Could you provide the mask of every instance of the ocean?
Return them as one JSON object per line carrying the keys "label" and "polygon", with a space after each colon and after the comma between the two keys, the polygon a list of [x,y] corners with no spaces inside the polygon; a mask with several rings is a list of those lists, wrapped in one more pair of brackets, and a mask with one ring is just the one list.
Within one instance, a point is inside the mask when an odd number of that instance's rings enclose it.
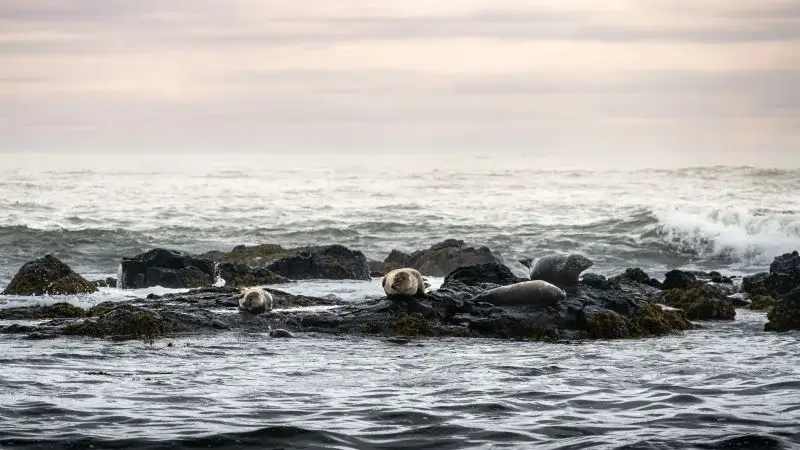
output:
{"label": "ocean", "polygon": [[[796,363],[800,333],[763,333],[764,313],[740,309],[734,322],[716,323],[680,335],[640,340],[551,344],[457,339],[424,339],[403,346],[372,338],[303,336],[282,342],[264,335],[231,332],[145,344],[77,339],[31,341],[0,334],[0,448],[182,448],[528,448],[557,449],[800,448],[800,370]],[[766,270],[774,256],[800,248],[800,169],[726,166],[627,168],[614,163],[584,165],[515,153],[280,155],[272,153],[92,155],[9,155],[0,172],[0,287],[4,287],[23,263],[51,252],[90,280],[116,275],[119,260],[158,246],[196,252],[227,250],[238,244],[278,243],[284,246],[338,244],[363,251],[368,258],[382,260],[393,248],[411,252],[452,237],[490,248],[510,261],[556,252],[581,252],[596,263],[589,271],[610,276],[635,266],[660,279],[671,268],[710,270],[740,276]],[[275,286],[288,291],[356,300],[381,295],[379,280],[368,281],[311,281]],[[160,288],[132,291],[103,288],[98,293],[66,299],[81,306],[171,290]],[[0,297],[0,308],[57,302],[59,298]]]}

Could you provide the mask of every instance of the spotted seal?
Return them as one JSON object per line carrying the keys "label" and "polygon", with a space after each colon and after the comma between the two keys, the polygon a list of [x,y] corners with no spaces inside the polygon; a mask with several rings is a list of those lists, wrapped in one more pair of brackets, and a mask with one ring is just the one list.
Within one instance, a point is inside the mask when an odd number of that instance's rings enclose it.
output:
{"label": "spotted seal", "polygon": [[566,299],[566,294],[564,290],[548,282],[541,280],[536,280],[532,281],[525,281],[495,288],[475,296],[474,300],[491,303],[497,306],[538,306],[542,307],[555,304],[561,300]]}
{"label": "spotted seal", "polygon": [[530,279],[546,281],[562,288],[569,287],[575,287],[578,283],[578,278],[581,273],[593,265],[593,262],[587,258],[579,254],[572,254],[568,256],[552,254],[544,256],[533,262],[530,272]]}
{"label": "spotted seal", "polygon": [[253,314],[260,314],[273,308],[273,299],[270,293],[260,288],[243,288],[241,292],[238,304],[240,310],[246,311]]}
{"label": "spotted seal", "polygon": [[410,268],[400,268],[389,272],[382,278],[382,286],[387,296],[416,296],[423,295],[428,284],[417,269]]}

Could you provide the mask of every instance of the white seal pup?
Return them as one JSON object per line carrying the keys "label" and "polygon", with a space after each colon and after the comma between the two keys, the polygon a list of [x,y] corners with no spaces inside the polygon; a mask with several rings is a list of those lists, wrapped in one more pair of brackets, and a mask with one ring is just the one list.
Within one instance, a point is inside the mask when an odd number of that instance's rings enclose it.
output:
{"label": "white seal pup", "polygon": [[256,287],[257,288],[245,288],[241,290],[239,301],[239,309],[254,314],[260,314],[273,308],[273,299],[270,293]]}
{"label": "white seal pup", "polygon": [[533,262],[530,271],[530,280],[542,280],[556,285],[562,288],[577,286],[581,272],[593,266],[593,262],[587,258],[579,254],[572,254],[568,256],[552,254],[544,256]]}
{"label": "white seal pup", "polygon": [[400,268],[389,272],[382,278],[382,286],[387,296],[415,296],[424,295],[425,289],[429,286],[418,270],[411,268]]}
{"label": "white seal pup", "polygon": [[533,281],[525,281],[495,288],[476,296],[473,300],[487,302],[499,306],[534,306],[541,307],[553,305],[566,298],[566,294],[564,290],[552,284],[542,280],[535,280]]}

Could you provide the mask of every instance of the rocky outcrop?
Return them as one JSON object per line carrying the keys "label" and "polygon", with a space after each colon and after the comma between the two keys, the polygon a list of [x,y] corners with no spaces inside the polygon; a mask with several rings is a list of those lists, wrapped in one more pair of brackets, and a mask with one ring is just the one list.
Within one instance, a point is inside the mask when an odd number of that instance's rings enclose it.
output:
{"label": "rocky outcrop", "polygon": [[689,320],[734,320],[736,312],[733,301],[725,296],[723,291],[713,285],[707,284],[686,289],[675,288],[667,290],[658,295],[655,300],[665,305],[683,310]]}
{"label": "rocky outcrop", "polygon": [[267,263],[282,256],[286,256],[290,251],[277,244],[263,244],[253,246],[239,245],[233,248],[230,252],[210,251],[199,256],[199,257],[212,260],[221,263],[226,262],[246,265],[254,267],[263,266]]}
{"label": "rocky outcrop", "polygon": [[661,287],[663,290],[680,289],[684,290],[693,288],[699,285],[697,278],[693,273],[675,269],[670,271],[665,274],[665,279],[662,283]]}
{"label": "rocky outcrop", "polygon": [[152,339],[177,333],[237,329],[265,332],[281,329],[290,332],[319,332],[339,334],[364,334],[394,336],[450,336],[548,340],[563,339],[624,338],[654,336],[693,328],[681,311],[664,310],[649,300],[653,287],[604,281],[602,288],[582,283],[565,298],[551,304],[529,304],[501,306],[482,301],[484,292],[499,285],[486,283],[470,286],[451,278],[438,289],[419,297],[369,299],[361,302],[343,302],[337,299],[299,296],[267,288],[273,296],[276,308],[257,316],[241,313],[219,312],[220,308],[236,310],[239,290],[228,287],[209,287],[163,296],[151,295],[146,299],[99,305],[86,313],[88,318],[59,319],[31,328],[1,328],[3,332],[28,333],[39,338],[64,334],[120,339]]}
{"label": "rocky outcrop", "polygon": [[742,278],[742,290],[752,296],[766,296],[778,298],[788,293],[800,285],[800,254],[796,251],[789,253],[785,253],[775,258],[771,264],[768,272],[763,272]]}
{"label": "rocky outcrop", "polygon": [[254,267],[244,264],[226,262],[218,265],[217,270],[218,275],[226,282],[226,286],[233,287],[247,287],[286,283],[290,281],[288,278],[278,275],[265,267]]}
{"label": "rocky outcrop", "polygon": [[70,295],[97,292],[97,288],[90,282],[72,270],[69,266],[50,254],[43,257],[26,263],[22,266],[2,293],[6,295]]}
{"label": "rocky outcrop", "polygon": [[620,282],[631,281],[657,288],[660,288],[662,284],[656,279],[651,277],[640,268],[627,268],[624,273],[611,278],[611,282]]}
{"label": "rocky outcrop", "polygon": [[770,296],[766,295],[755,295],[750,297],[749,309],[753,310],[768,311],[776,304],[776,299]]}
{"label": "rocky outcrop", "polygon": [[800,285],[776,301],[774,305],[767,314],[768,322],[764,326],[765,331],[773,331],[780,332],[794,330],[800,330]]}
{"label": "rocky outcrop", "polygon": [[67,325],[63,330],[65,335],[71,335],[97,337],[110,337],[121,340],[134,339],[139,339],[151,342],[156,338],[168,335],[172,330],[172,322],[155,311],[131,305],[119,305],[96,319],[87,319]]}
{"label": "rocky outcrop", "polygon": [[503,264],[493,263],[486,263],[484,264],[472,265],[457,268],[445,276],[444,283],[455,281],[460,282],[468,286],[479,286],[487,283],[497,285],[505,285],[512,284],[526,280],[526,279],[515,276],[509,268]]}
{"label": "rocky outcrop", "polygon": [[121,262],[120,275],[116,286],[123,289],[134,289],[160,286],[168,288],[192,288],[212,285],[215,281],[215,264],[212,260],[193,256],[185,252],[160,248],[156,248],[130,258],[123,258]]}
{"label": "rocky outcrop", "polygon": [[409,254],[393,249],[381,265],[373,263],[372,271],[385,273],[396,268],[407,267],[416,269],[424,275],[442,277],[460,267],[491,263],[503,264],[501,256],[495,255],[487,246],[473,247],[469,246],[462,240],[449,239],[436,244],[425,250],[420,250]]}
{"label": "rocky outcrop", "polygon": [[370,270],[366,258],[362,252],[349,249],[340,245],[320,246],[304,247],[291,250],[290,254],[286,255],[268,263],[266,267],[272,272],[292,280],[317,279],[342,280],[343,279],[370,280]]}

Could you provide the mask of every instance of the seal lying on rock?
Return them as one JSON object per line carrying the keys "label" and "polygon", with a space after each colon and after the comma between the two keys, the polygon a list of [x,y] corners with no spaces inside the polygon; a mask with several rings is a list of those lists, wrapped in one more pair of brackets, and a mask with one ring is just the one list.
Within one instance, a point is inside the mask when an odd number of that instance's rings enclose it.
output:
{"label": "seal lying on rock", "polygon": [[530,275],[530,280],[541,280],[546,281],[562,288],[577,286],[580,273],[592,266],[593,262],[587,258],[579,254],[572,254],[568,256],[560,255],[547,255],[535,260],[531,268]]}
{"label": "seal lying on rock", "polygon": [[384,276],[382,280],[382,286],[387,296],[415,296],[424,295],[425,289],[428,285],[423,278],[420,272],[412,268],[399,268],[391,271]]}
{"label": "seal lying on rock", "polygon": [[544,306],[553,305],[566,298],[566,293],[560,288],[552,284],[542,280],[535,280],[533,281],[526,281],[505,286],[498,287],[477,295],[474,299],[476,301],[487,302],[499,306],[519,306],[523,305],[538,306]]}
{"label": "seal lying on rock", "polygon": [[246,288],[241,290],[241,296],[239,299],[239,309],[254,314],[260,314],[268,310],[271,310],[273,305],[273,299],[270,293],[260,288]]}

